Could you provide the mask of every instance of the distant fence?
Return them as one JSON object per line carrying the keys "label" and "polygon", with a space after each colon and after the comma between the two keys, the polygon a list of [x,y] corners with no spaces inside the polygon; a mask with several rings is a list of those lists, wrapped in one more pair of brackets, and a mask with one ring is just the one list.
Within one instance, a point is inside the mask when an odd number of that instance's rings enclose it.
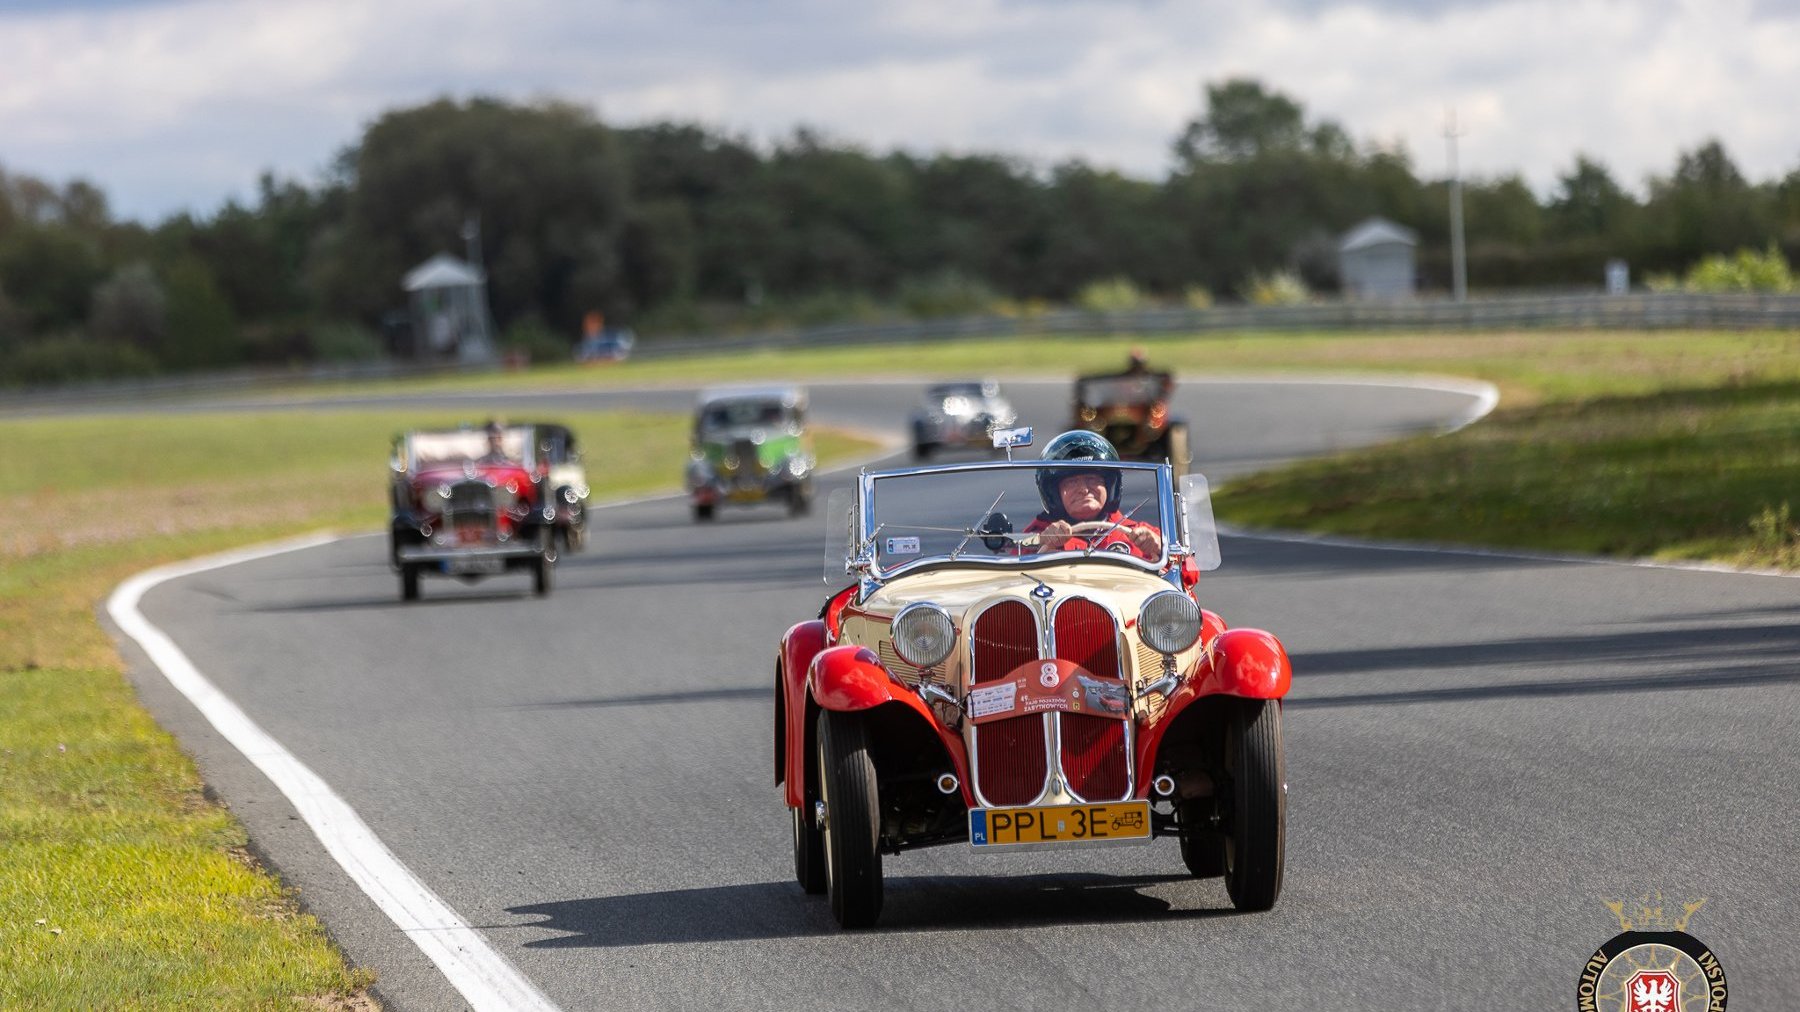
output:
{"label": "distant fence", "polygon": [[1224,306],[1201,309],[1164,309],[1111,313],[1064,311],[1024,316],[985,316],[885,323],[837,325],[762,333],[727,338],[689,337],[644,340],[635,351],[639,357],[692,355],[718,351],[940,341],[962,338],[1095,334],[1147,335],[1230,331],[1391,330],[1487,330],[1513,328],[1624,329],[1800,329],[1800,295],[1645,293],[1615,296],[1600,294],[1497,296],[1466,301],[1428,300],[1381,302],[1330,301],[1287,306]]}
{"label": "distant fence", "polygon": [[[971,338],[1096,334],[1152,335],[1208,332],[1358,330],[1490,330],[1512,328],[1621,329],[1800,329],[1800,295],[1650,293],[1610,296],[1596,293],[1483,297],[1460,303],[1444,300],[1377,302],[1328,301],[1289,306],[1224,306],[1202,309],[1163,309],[1104,314],[1070,310],[1026,316],[991,316],[816,327],[729,337],[684,337],[641,340],[634,353],[639,358],[673,357],[727,351],[942,341]],[[0,389],[0,410],[233,391],[288,384],[312,384],[481,371],[498,367],[385,361],[288,369],[255,369],[84,384],[30,391]]]}

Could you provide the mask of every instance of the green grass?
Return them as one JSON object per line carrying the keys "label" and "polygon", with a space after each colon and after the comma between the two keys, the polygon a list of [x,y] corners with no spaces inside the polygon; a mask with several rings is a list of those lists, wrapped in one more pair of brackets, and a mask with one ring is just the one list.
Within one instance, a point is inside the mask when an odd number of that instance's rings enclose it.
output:
{"label": "green grass", "polygon": [[652,358],[605,366],[556,365],[519,372],[466,375],[323,388],[364,393],[387,390],[560,388],[589,389],[637,385],[880,377],[896,375],[1063,375],[1122,366],[1129,347],[1145,346],[1153,363],[1190,375],[1273,371],[1417,372],[1474,377],[1495,382],[1509,406],[1603,395],[1648,394],[1679,385],[1706,386],[1755,380],[1800,380],[1800,336],[1792,332],[1656,331],[1530,331],[1455,333],[1227,333],[1146,338],[1102,335],[964,340],[905,345],[719,354],[659,360]]}
{"label": "green grass", "polygon": [[1372,536],[1789,567],[1800,567],[1800,541],[1792,517],[1800,507],[1800,417],[1788,406],[1800,384],[1800,331],[1546,331],[1529,332],[1210,334],[1147,339],[1111,336],[989,339],[911,345],[724,354],[595,368],[563,366],[516,374],[433,379],[427,386],[502,388],[515,385],[586,387],[658,383],[926,375],[1058,375],[1119,366],[1132,345],[1146,346],[1151,361],[1190,377],[1261,372],[1424,373],[1488,379],[1502,391],[1501,409],[1479,425],[1443,439],[1422,438],[1305,463],[1232,484],[1216,496],[1220,517],[1236,523]]}
{"label": "green grass", "polygon": [[1221,519],[1257,526],[1636,557],[1721,561],[1738,565],[1792,568],[1800,563],[1800,538],[1791,519],[1791,504],[1800,503],[1800,382],[1771,382],[1553,402],[1498,413],[1483,423],[1444,438],[1419,438],[1297,465],[1232,482],[1218,497]]}
{"label": "green grass", "polygon": [[[385,520],[387,439],[404,427],[461,421],[463,416],[440,412],[273,413],[0,420],[0,509],[14,521],[0,538],[0,1008],[366,1008],[370,973],[349,969],[312,917],[300,913],[291,894],[246,856],[244,830],[227,811],[207,800],[193,764],[138,705],[94,608],[125,577],[157,564],[308,529],[367,527]],[[566,415],[564,419],[588,440],[607,435],[606,469],[589,466],[596,497],[612,498],[676,485],[685,453],[686,418],[613,412]],[[869,445],[840,433],[816,433],[821,459],[841,459]]]}

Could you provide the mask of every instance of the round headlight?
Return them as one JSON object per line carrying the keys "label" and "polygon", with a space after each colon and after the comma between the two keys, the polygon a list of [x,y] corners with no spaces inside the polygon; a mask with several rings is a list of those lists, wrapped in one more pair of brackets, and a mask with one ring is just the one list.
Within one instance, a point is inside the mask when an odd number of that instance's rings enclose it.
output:
{"label": "round headlight", "polygon": [[902,608],[892,622],[892,632],[895,651],[908,663],[919,668],[928,668],[937,665],[947,657],[954,646],[955,632],[951,619],[943,609],[930,603],[918,602]]}
{"label": "round headlight", "polygon": [[1201,618],[1198,606],[1191,597],[1179,591],[1167,590],[1153,595],[1143,603],[1139,617],[1139,633],[1144,642],[1160,653],[1173,654],[1181,652],[1194,644],[1201,631]]}

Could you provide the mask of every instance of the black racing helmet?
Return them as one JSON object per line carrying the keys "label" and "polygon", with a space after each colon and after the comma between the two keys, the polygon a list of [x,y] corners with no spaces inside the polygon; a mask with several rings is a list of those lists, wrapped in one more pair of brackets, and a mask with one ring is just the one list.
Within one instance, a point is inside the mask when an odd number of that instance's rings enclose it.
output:
{"label": "black racing helmet", "polygon": [[[1041,455],[1043,461],[1073,461],[1090,460],[1117,463],[1120,458],[1115,448],[1107,439],[1095,432],[1084,430],[1071,430],[1058,435],[1046,444]],[[1058,487],[1061,478],[1079,472],[1067,469],[1040,469],[1035,477],[1044,511],[1054,517],[1060,517],[1063,512]],[[1116,508],[1120,498],[1122,478],[1116,469],[1103,469],[1109,508]]]}

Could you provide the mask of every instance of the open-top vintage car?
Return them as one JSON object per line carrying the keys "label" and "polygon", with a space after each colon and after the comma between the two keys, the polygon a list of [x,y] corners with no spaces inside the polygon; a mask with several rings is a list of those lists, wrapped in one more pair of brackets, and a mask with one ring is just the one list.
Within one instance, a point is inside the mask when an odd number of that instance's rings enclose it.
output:
{"label": "open-top vintage car", "polygon": [[1192,460],[1186,423],[1170,414],[1170,397],[1175,387],[1172,373],[1147,370],[1134,355],[1132,367],[1123,372],[1081,376],[1074,382],[1073,425],[1101,434],[1116,447],[1122,459],[1172,463],[1177,477],[1186,473]]}
{"label": "open-top vintage car", "polygon": [[690,456],[685,478],[695,520],[710,521],[721,504],[747,505],[771,501],[784,503],[792,515],[804,514],[811,506],[815,460],[811,437],[806,427],[806,391],[796,387],[762,388],[713,389],[702,392],[696,408]]}
{"label": "open-top vintage car", "polygon": [[991,431],[1012,426],[1017,417],[1013,407],[1001,394],[998,384],[992,380],[937,383],[926,388],[921,406],[914,411],[911,421],[914,458],[924,460],[940,449],[976,447],[986,450],[991,447]]}
{"label": "open-top vintage car", "polygon": [[969,463],[866,473],[828,501],[827,579],[851,574],[855,583],[827,599],[819,618],[790,627],[778,648],[774,718],[775,778],[791,811],[796,878],[807,892],[829,892],[831,910],[844,928],[869,925],[882,909],[882,857],[925,846],[956,844],[994,855],[1039,848],[1079,849],[1176,837],[1186,868],[1197,877],[1224,877],[1233,904],[1244,911],[1271,908],[1282,882],[1286,795],[1280,723],[1292,670],[1283,646],[1267,632],[1228,627],[1194,597],[1201,570],[1217,565],[1217,540],[1204,476],[1191,475],[1177,484],[1168,465],[1123,462],[1093,433],[1058,436],[1041,461]]}
{"label": "open-top vintage car", "polygon": [[390,561],[400,575],[403,600],[417,600],[423,575],[453,576],[469,581],[512,571],[529,571],[537,595],[548,594],[559,545],[558,516],[569,516],[555,504],[571,505],[573,487],[554,483],[535,427],[490,425],[485,428],[415,431],[396,437],[392,449]]}

